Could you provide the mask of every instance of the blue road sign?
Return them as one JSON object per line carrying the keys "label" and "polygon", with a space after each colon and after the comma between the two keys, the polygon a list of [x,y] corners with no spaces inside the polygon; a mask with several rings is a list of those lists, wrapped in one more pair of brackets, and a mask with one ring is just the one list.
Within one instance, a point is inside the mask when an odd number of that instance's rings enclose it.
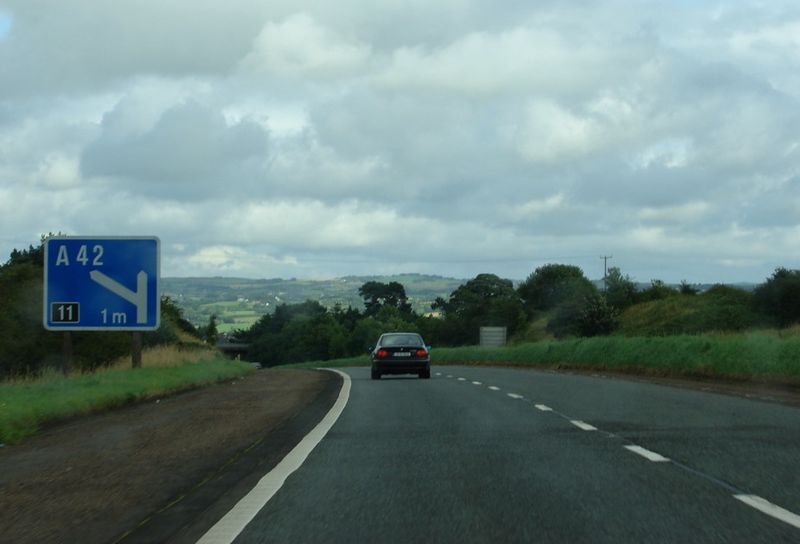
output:
{"label": "blue road sign", "polygon": [[133,331],[155,330],[160,324],[160,243],[157,237],[59,237],[45,239],[44,301],[43,324],[47,330],[77,331],[98,330]]}

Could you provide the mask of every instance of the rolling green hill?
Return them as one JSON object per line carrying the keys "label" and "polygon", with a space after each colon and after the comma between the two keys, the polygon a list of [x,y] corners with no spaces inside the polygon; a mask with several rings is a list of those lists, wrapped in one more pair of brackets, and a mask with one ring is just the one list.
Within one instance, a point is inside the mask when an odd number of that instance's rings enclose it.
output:
{"label": "rolling green hill", "polygon": [[425,313],[431,310],[430,305],[438,296],[446,297],[465,280],[420,274],[404,274],[389,276],[349,276],[328,280],[268,279],[253,279],[214,277],[208,278],[162,278],[162,293],[173,298],[183,310],[185,317],[196,326],[207,324],[211,315],[217,315],[219,332],[227,332],[237,329],[247,329],[264,314],[272,312],[276,306],[282,303],[300,303],[309,299],[318,301],[328,308],[338,304],[345,308],[349,305],[363,310],[363,301],[357,291],[366,281],[400,282],[404,287],[415,312]]}

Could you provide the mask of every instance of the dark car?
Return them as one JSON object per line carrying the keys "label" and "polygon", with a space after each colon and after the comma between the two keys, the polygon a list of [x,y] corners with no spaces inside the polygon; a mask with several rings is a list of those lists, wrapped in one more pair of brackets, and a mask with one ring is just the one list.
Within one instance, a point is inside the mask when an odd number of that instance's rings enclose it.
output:
{"label": "dark car", "polygon": [[371,372],[372,379],[379,379],[384,374],[418,374],[419,378],[430,379],[430,358],[429,349],[419,334],[415,333],[394,332],[381,334],[375,347],[371,349],[371,359],[372,363]]}

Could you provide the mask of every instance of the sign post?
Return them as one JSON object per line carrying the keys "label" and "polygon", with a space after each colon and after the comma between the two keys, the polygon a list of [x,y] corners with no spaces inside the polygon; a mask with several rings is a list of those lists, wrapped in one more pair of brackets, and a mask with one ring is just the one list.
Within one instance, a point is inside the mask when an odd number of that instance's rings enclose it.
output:
{"label": "sign post", "polygon": [[[45,240],[45,252],[43,325],[49,331],[130,331],[134,332],[133,359],[134,366],[141,361],[141,332],[158,329],[160,322],[160,243],[157,237],[97,237],[55,236]],[[135,353],[137,344],[139,353]]]}
{"label": "sign post", "polygon": [[67,331],[62,333],[62,372],[65,376],[69,375],[72,369],[72,356],[73,350],[71,332]]}

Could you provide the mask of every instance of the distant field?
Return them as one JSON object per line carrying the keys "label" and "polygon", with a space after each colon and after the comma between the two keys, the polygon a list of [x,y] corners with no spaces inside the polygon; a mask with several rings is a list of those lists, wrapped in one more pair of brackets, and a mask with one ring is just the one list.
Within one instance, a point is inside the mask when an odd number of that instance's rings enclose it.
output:
{"label": "distant field", "polygon": [[[233,317],[231,322],[218,322],[217,326],[219,333],[228,333],[237,330],[247,330],[260,319],[261,315],[252,314],[248,315],[241,315]],[[227,318],[231,316],[223,316]]]}
{"label": "distant field", "polygon": [[212,315],[217,315],[218,331],[223,332],[248,328],[263,315],[272,312],[277,305],[284,303],[291,304],[314,300],[329,308],[337,304],[363,309],[363,300],[358,294],[358,288],[368,281],[399,282],[404,285],[413,309],[420,313],[429,312],[431,303],[438,297],[446,297],[465,280],[418,274],[404,274],[392,276],[354,276],[321,281],[305,280],[218,278],[163,278],[163,293],[171,297],[182,309],[186,318],[196,326],[205,326]]}

